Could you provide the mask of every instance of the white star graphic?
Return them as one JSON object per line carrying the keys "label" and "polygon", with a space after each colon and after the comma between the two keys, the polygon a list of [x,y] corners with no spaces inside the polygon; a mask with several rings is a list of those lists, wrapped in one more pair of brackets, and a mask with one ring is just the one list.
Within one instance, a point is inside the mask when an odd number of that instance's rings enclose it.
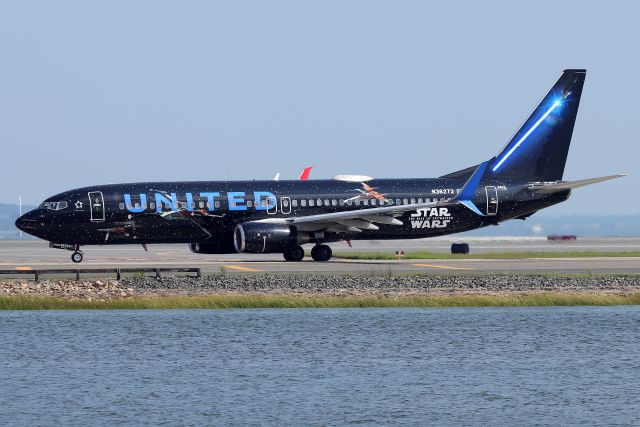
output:
{"label": "white star graphic", "polygon": [[75,208],[78,209],[82,209],[83,205],[84,204],[80,201],[76,201],[75,204]]}

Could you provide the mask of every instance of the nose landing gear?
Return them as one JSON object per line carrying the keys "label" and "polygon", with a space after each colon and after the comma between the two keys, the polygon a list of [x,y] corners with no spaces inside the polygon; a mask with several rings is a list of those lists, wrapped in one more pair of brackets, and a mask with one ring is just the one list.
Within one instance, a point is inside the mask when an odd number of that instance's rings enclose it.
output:
{"label": "nose landing gear", "polygon": [[72,262],[77,263],[82,262],[83,258],[83,253],[80,249],[80,244],[74,244],[58,243],[50,242],[49,247],[57,249],[62,249],[66,250],[73,251],[71,258]]}
{"label": "nose landing gear", "polygon": [[82,262],[83,258],[83,254],[80,252],[75,252],[71,255],[71,259],[74,263],[78,263]]}
{"label": "nose landing gear", "polygon": [[80,245],[75,243],[73,251],[74,249],[74,251],[71,257],[72,262],[77,263],[78,263],[82,262],[83,258],[83,254],[81,250],[80,249]]}

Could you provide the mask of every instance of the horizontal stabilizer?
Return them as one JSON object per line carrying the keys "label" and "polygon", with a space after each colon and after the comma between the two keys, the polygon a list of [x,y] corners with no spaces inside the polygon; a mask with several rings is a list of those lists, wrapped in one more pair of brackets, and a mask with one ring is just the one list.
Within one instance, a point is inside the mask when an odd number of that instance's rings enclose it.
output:
{"label": "horizontal stabilizer", "polygon": [[337,175],[333,177],[334,180],[348,182],[366,182],[372,180],[373,180],[373,178],[368,176],[360,175]]}
{"label": "horizontal stabilizer", "polygon": [[627,174],[617,174],[615,175],[581,180],[535,183],[529,185],[529,190],[539,193],[550,193],[577,188],[601,182],[625,176]]}

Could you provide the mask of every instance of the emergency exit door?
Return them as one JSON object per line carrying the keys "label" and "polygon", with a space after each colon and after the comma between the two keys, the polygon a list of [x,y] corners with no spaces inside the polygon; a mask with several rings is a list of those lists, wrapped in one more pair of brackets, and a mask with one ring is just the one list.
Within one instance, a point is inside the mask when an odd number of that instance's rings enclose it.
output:
{"label": "emergency exit door", "polygon": [[497,215],[498,207],[498,194],[496,186],[486,186],[485,188],[487,201],[486,215],[493,216]]}

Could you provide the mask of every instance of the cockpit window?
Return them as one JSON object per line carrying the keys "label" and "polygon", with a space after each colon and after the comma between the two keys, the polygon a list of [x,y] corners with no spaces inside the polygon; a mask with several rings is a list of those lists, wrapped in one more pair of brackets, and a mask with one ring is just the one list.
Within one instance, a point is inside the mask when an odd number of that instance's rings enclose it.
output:
{"label": "cockpit window", "polygon": [[68,207],[68,203],[65,201],[61,201],[63,202],[44,202],[40,205],[40,209],[44,209],[51,210],[55,211],[64,209]]}

